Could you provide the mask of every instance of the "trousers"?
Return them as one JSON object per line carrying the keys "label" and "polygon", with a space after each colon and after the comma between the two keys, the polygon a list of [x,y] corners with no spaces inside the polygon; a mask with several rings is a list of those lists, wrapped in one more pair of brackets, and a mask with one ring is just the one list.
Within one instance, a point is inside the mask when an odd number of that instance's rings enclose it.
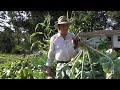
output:
{"label": "trousers", "polygon": [[61,63],[59,62],[58,62],[56,68],[56,75],[55,79],[71,79],[69,77],[69,73],[68,73],[70,70],[72,66],[69,65],[68,67],[61,70],[62,66],[63,68],[66,63],[66,62]]}

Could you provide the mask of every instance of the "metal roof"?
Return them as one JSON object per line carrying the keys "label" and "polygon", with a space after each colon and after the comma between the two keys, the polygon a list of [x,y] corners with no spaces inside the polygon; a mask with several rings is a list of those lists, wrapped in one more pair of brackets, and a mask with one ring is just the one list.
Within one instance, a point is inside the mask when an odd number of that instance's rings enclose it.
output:
{"label": "metal roof", "polygon": [[120,30],[96,30],[98,31],[86,32],[82,32],[78,35],[81,37],[91,36],[102,35],[111,35],[120,33]]}

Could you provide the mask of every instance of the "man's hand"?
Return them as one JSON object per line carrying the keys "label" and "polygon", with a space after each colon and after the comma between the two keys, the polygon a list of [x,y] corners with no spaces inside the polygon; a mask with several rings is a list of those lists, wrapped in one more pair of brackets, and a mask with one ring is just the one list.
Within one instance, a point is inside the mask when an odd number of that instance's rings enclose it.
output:
{"label": "man's hand", "polygon": [[79,48],[77,47],[81,47],[85,45],[85,41],[81,38],[75,38],[77,39],[72,38],[72,41],[74,45],[74,49]]}
{"label": "man's hand", "polygon": [[85,45],[85,42],[81,37],[78,43],[79,43],[78,47],[79,46],[81,47]]}
{"label": "man's hand", "polygon": [[47,79],[54,79],[50,76],[48,76]]}
{"label": "man's hand", "polygon": [[46,73],[48,77],[46,78],[48,79],[52,79],[53,72],[52,71],[51,67],[47,66]]}
{"label": "man's hand", "polygon": [[72,39],[72,43],[74,44],[74,48],[75,50],[78,46],[78,40],[77,40],[73,38]]}

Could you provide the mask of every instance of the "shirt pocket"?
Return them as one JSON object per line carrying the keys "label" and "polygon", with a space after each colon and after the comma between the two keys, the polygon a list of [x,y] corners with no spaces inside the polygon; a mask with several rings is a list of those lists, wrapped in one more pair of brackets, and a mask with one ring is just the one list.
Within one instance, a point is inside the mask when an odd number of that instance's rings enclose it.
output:
{"label": "shirt pocket", "polygon": [[55,48],[56,50],[60,50],[62,48],[62,44],[56,44]]}
{"label": "shirt pocket", "polygon": [[60,45],[56,45],[56,50],[59,49],[60,49]]}

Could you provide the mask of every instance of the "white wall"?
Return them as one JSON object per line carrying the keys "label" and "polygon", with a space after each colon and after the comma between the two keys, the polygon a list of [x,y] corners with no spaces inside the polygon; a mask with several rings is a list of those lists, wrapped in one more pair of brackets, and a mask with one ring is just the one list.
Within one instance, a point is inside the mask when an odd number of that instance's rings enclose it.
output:
{"label": "white wall", "polygon": [[120,34],[115,34],[117,35],[113,35],[113,40],[112,44],[114,48],[120,48],[120,41],[118,41],[118,36],[120,36]]}
{"label": "white wall", "polygon": [[[104,35],[101,35],[97,36],[92,36],[88,38],[94,38],[88,42],[89,44],[95,48],[98,47],[99,43],[100,45],[100,40],[102,40],[106,39],[106,36]],[[86,38],[87,38],[87,37],[86,36]]]}

